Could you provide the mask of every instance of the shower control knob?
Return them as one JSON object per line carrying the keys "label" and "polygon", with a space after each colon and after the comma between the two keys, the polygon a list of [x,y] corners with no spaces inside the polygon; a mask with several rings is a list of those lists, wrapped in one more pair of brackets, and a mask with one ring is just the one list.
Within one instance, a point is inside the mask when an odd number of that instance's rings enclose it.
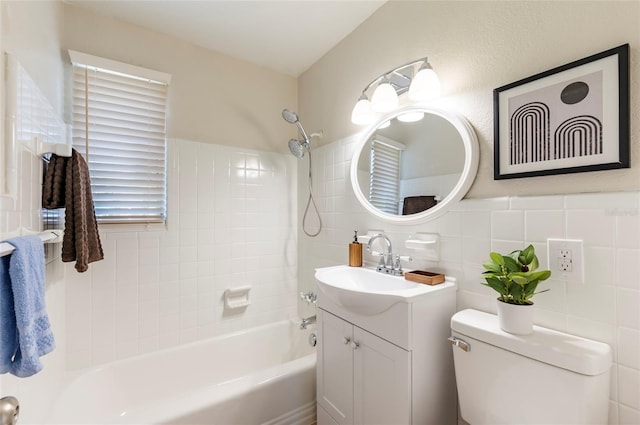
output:
{"label": "shower control knob", "polygon": [[301,299],[309,304],[316,304],[317,302],[317,295],[312,291],[308,291],[310,292],[300,292],[300,297]]}
{"label": "shower control knob", "polygon": [[0,398],[0,425],[16,425],[18,421],[19,413],[20,409],[18,400],[15,397],[9,396]]}

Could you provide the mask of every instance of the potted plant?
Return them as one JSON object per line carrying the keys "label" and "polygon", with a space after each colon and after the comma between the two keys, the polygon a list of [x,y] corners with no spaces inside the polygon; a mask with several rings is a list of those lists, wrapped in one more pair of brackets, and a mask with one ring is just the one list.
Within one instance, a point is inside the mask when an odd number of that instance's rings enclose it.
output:
{"label": "potted plant", "polygon": [[551,276],[551,272],[547,270],[537,270],[539,263],[533,246],[529,245],[523,250],[516,250],[507,255],[502,255],[495,252],[490,253],[490,261],[483,263],[483,267],[487,270],[483,274],[486,281],[480,283],[493,289],[500,294],[498,298],[498,317],[501,328],[507,332],[517,334],[530,334],[533,329],[533,303],[531,299],[535,294],[548,291],[548,289],[536,292],[537,285]]}

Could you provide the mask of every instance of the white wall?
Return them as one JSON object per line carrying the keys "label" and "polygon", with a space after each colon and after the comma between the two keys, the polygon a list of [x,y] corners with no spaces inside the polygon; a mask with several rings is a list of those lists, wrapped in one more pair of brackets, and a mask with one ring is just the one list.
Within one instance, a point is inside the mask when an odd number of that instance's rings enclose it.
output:
{"label": "white wall", "polygon": [[[296,304],[296,196],[295,161],[288,153],[287,142],[297,130],[281,118],[282,108],[297,109],[297,84],[294,78],[114,19],[101,16],[69,4],[64,4],[63,47],[169,73],[172,77],[169,92],[167,132],[170,138],[167,230],[149,230],[101,225],[106,260],[90,266],[89,274],[79,275],[67,267],[68,369],[76,369],[293,316]],[[252,284],[252,305],[240,314],[226,314],[222,308],[222,293],[227,287]]]}
{"label": "white wall", "polygon": [[[362,90],[373,78],[395,66],[426,56],[440,77],[443,95],[434,105],[448,107],[466,117],[478,133],[481,153],[478,176],[467,197],[478,198],[505,195],[533,195],[639,189],[640,182],[640,145],[637,141],[640,130],[640,98],[634,94],[640,91],[640,24],[640,1],[545,1],[390,1],[382,7],[299,78],[299,108],[308,128],[324,130],[324,137],[319,143],[328,143],[355,134],[360,128],[350,123],[351,111]],[[631,43],[631,169],[554,176],[552,186],[547,177],[493,181],[493,89],[553,68],[620,45]]]}
{"label": "white wall", "polygon": [[62,47],[172,74],[172,79],[169,91],[167,129],[169,137],[255,149],[266,151],[287,152],[287,141],[295,135],[295,127],[288,124],[280,117],[283,108],[297,109],[297,83],[294,78],[181,41],[175,38],[90,12],[79,7],[64,3],[64,31]]}
{"label": "white wall", "polygon": [[[314,150],[314,189],[326,228],[316,239],[300,235],[298,264],[301,290],[314,289],[313,272],[318,267],[347,263],[349,238],[354,230],[383,229],[391,238],[396,252],[418,258],[409,267],[443,272],[459,279],[458,307],[495,312],[495,294],[480,284],[482,265],[491,250],[505,252],[533,243],[541,259],[546,259],[546,238],[572,238],[584,240],[587,281],[582,285],[569,284],[555,278],[543,284],[552,290],[536,297],[536,323],[608,343],[614,350],[610,400],[610,424],[640,424],[640,280],[636,271],[640,258],[640,99],[636,95],[639,86],[640,2],[389,2],[300,77],[300,109],[310,127],[324,129],[323,147]],[[468,117],[481,142],[480,170],[468,197],[455,209],[437,220],[421,225],[393,226],[371,217],[358,203],[352,191],[349,173],[350,161],[359,130],[349,122],[351,110],[364,86],[382,71],[426,55],[443,82],[444,98],[438,103]],[[631,169],[498,181],[493,180],[493,141],[492,90],[496,87],[628,42],[631,46]],[[402,246],[412,232],[435,232],[442,237],[441,260],[435,264],[420,258],[419,254]],[[306,197],[306,165],[302,161],[299,171],[299,199]]]}
{"label": "white wall", "polygon": [[[96,365],[266,323],[293,318],[297,315],[296,208],[296,178],[294,158],[289,155],[263,152],[199,142],[171,139],[169,155],[168,228],[132,231],[122,228],[101,230],[105,260],[91,264],[87,273],[76,273],[71,262],[66,267],[67,293],[66,317],[68,340],[67,368],[72,370]],[[251,304],[246,310],[226,311],[223,307],[223,290],[251,284]]]}

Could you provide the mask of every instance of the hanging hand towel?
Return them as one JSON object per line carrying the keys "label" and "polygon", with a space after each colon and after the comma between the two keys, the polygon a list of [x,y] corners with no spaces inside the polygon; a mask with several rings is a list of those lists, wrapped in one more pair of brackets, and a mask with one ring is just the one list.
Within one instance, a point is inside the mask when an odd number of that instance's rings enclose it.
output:
{"label": "hanging hand towel", "polygon": [[9,269],[15,314],[15,320],[18,337],[18,344],[12,364],[10,372],[19,377],[28,377],[40,371],[43,367],[40,361],[40,357],[52,351],[56,347],[45,306],[45,271],[43,243],[39,237],[31,235],[7,240],[7,242],[16,248],[10,256]]}
{"label": "hanging hand towel", "polygon": [[13,294],[9,272],[9,266],[10,256],[0,257],[0,374],[2,374],[10,372],[13,358],[17,349],[17,337],[16,320],[13,299]]}
{"label": "hanging hand towel", "polygon": [[73,148],[71,158],[60,157],[52,153],[43,184],[43,207],[49,209],[65,207],[65,230],[61,256],[63,262],[77,261],[75,267],[78,272],[86,272],[89,263],[104,259],[93,203],[88,166],[82,156]]}

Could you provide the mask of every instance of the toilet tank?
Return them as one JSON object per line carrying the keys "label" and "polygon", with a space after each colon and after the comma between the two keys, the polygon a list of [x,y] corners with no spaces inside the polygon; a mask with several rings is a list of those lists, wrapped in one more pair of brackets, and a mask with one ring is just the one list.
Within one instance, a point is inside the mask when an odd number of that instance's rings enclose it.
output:
{"label": "toilet tank", "polygon": [[452,346],[461,415],[464,420],[472,425],[523,424],[607,424],[608,418],[610,372],[612,353],[610,345],[536,326],[531,335],[514,335],[502,331],[498,324],[497,316],[474,310],[465,310],[457,313],[451,319],[452,338],[464,341]]}

